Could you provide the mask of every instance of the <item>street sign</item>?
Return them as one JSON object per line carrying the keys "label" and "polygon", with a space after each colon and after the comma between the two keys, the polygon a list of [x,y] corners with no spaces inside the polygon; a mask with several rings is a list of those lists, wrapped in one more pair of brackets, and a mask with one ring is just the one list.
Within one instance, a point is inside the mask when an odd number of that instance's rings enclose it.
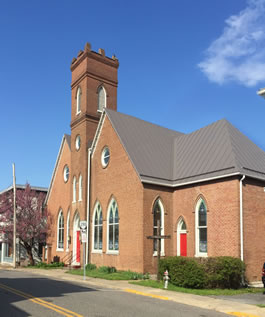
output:
{"label": "street sign", "polygon": [[81,232],[81,237],[82,243],[86,243],[87,241],[87,236],[86,232],[81,231],[83,232]]}
{"label": "street sign", "polygon": [[87,221],[80,221],[80,228],[82,231],[87,229]]}

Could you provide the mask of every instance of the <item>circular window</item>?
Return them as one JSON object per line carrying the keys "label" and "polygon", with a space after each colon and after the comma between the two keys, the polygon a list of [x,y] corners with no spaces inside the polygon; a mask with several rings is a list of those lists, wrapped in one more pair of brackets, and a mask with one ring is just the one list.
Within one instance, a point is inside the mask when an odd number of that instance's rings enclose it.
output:
{"label": "circular window", "polygon": [[102,166],[105,168],[108,165],[110,157],[110,152],[108,147],[105,147],[102,152],[101,159]]}
{"label": "circular window", "polygon": [[64,177],[64,181],[67,182],[69,178],[69,168],[67,164],[64,168],[63,177]]}
{"label": "circular window", "polygon": [[75,146],[77,151],[80,149],[81,143],[81,139],[80,135],[77,135],[75,142]]}

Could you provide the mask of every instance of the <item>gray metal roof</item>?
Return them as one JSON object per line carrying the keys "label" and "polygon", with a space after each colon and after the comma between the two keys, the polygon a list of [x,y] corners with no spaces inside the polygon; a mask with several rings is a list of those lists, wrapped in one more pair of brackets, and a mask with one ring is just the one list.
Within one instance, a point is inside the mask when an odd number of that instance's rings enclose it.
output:
{"label": "gray metal roof", "polygon": [[257,177],[265,180],[265,152],[263,151],[225,119],[216,122],[210,125],[195,131],[189,134],[185,134],[164,128],[128,115],[106,109],[106,113],[118,135],[134,166],[140,177],[143,182],[155,182],[171,186],[175,186],[189,182],[196,182],[202,180],[234,174],[245,174],[252,177]]}

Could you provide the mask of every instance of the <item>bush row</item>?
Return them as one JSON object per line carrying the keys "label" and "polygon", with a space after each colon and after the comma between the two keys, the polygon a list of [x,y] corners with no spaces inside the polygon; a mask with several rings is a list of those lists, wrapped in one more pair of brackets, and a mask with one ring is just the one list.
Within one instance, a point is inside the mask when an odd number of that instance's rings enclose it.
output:
{"label": "bush row", "polygon": [[221,288],[238,289],[242,284],[242,277],[244,277],[245,267],[244,263],[240,259],[226,256],[218,257],[196,258],[191,258],[178,256],[176,257],[169,257],[160,260],[159,267],[159,271],[162,276],[166,269],[168,270],[171,283],[177,286],[188,288]]}

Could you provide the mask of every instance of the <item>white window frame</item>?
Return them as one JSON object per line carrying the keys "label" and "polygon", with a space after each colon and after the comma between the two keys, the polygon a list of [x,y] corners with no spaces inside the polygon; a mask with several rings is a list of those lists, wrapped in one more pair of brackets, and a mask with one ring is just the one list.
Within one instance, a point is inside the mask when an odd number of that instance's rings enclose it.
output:
{"label": "white window frame", "polygon": [[[155,202],[153,206],[152,213],[153,211],[153,224],[154,222],[154,208],[157,202],[159,204],[161,212],[161,224],[160,222],[161,230],[161,235],[164,235],[165,230],[164,229],[164,207],[162,203],[160,198],[158,198]],[[164,246],[165,244],[164,239],[161,239],[161,245],[160,256],[165,256]],[[153,256],[157,256],[157,251],[153,251]],[[155,227],[156,229],[157,227],[153,225],[153,232]]]}
{"label": "white window frame", "polygon": [[64,182],[67,183],[69,179],[70,173],[70,171],[68,166],[67,163],[64,167],[63,174]]}
{"label": "white window frame", "polygon": [[[196,205],[195,214],[195,233],[196,231],[195,240],[195,256],[198,257],[208,257],[208,220],[207,209],[207,205],[204,199],[200,198],[197,203]],[[200,229],[202,229],[205,228],[207,229],[207,252],[200,252],[199,247],[199,242],[200,244],[199,237],[200,237],[199,233]],[[206,209],[206,226],[199,226],[198,216],[199,214],[199,208],[201,204],[202,203],[203,203]]]}
{"label": "white window frame", "polygon": [[82,181],[82,176],[80,173],[78,186],[79,188],[79,201],[82,201],[82,192],[83,188]]}
{"label": "white window frame", "polygon": [[183,234],[187,234],[187,229],[182,229],[183,222],[184,224],[185,222],[185,226],[186,224],[185,220],[181,217],[178,222],[177,229],[177,256],[180,256],[180,235]]}
{"label": "white window frame", "polygon": [[[106,254],[111,254],[115,255],[119,254],[120,244],[120,217],[119,210],[117,202],[114,198],[112,198],[108,207],[107,218],[107,250]],[[109,217],[111,209],[113,202],[115,202],[118,209],[119,220],[118,224],[119,232],[119,249],[117,250],[110,250],[109,247]],[[114,214],[114,218],[115,220],[115,216]],[[115,222],[114,225],[116,224]],[[115,241],[114,242],[115,244]]]}
{"label": "white window frame", "polygon": [[69,245],[70,229],[70,210],[68,210],[67,219],[67,226],[66,231],[67,229],[66,240],[66,251],[69,251]]}
{"label": "white window frame", "polygon": [[[100,86],[98,90],[98,112],[102,112],[105,107],[106,109],[107,105],[107,98],[106,91],[104,87],[105,86]],[[103,92],[104,102],[102,107],[101,108],[100,102],[100,98],[101,92]]]}
{"label": "white window frame", "polygon": [[[98,208],[99,206],[103,217],[103,213],[102,208],[99,202],[98,201],[94,209],[92,221],[93,221],[92,224],[93,231],[92,234],[92,252],[95,253],[102,253],[103,247],[103,221],[102,224],[102,247],[101,251],[100,249],[95,249],[94,246],[94,242],[95,226],[95,217],[97,212],[98,214]],[[98,226],[100,226],[99,224]]]}
{"label": "white window frame", "polygon": [[[57,247],[56,251],[64,251],[64,247],[63,248],[59,247],[59,243],[60,231],[63,230],[63,235],[62,239],[63,245],[64,246],[64,219],[63,210],[61,209],[58,215],[57,222]],[[61,228],[59,227],[60,223],[60,219],[62,216],[63,222],[63,227]]]}
{"label": "white window frame", "polygon": [[76,114],[77,116],[80,112],[81,114],[81,98],[82,92],[80,87],[77,88],[76,99]]}
{"label": "white window frame", "polygon": [[[108,146],[104,146],[104,147],[101,154],[101,163],[103,168],[106,168],[108,166],[110,159],[110,150]],[[109,154],[107,156],[106,153],[108,150]],[[108,158],[107,162],[105,162],[105,159]]]}
{"label": "white window frame", "polygon": [[76,178],[74,175],[73,180],[73,203],[77,202],[76,201]]}

